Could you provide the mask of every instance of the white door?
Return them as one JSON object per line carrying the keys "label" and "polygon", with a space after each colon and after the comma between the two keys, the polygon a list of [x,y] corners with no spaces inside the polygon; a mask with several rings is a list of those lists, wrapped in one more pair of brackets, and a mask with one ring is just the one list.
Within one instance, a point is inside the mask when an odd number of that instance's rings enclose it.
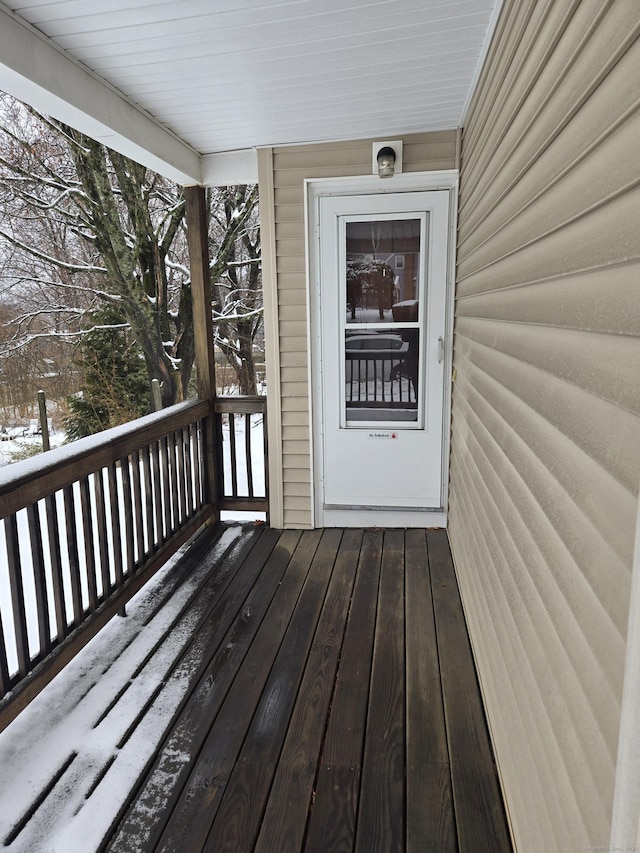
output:
{"label": "white door", "polygon": [[313,379],[321,385],[316,396],[321,406],[319,481],[321,514],[358,510],[430,510],[443,506],[443,421],[447,272],[450,193],[446,190],[318,197],[319,276],[318,287],[318,362]]}

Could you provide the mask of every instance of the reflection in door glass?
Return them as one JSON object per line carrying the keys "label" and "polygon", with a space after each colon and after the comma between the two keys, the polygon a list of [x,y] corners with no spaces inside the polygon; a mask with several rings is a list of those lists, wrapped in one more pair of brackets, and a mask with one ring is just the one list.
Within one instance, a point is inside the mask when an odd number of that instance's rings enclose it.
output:
{"label": "reflection in door glass", "polygon": [[401,422],[417,425],[419,405],[420,300],[424,286],[420,279],[422,260],[420,259],[422,218],[396,218],[392,219],[371,219],[345,222],[346,260],[345,350],[345,389],[344,398],[347,425],[363,425],[367,422],[392,425]]}
{"label": "reflection in door glass", "polygon": [[418,372],[419,330],[415,328],[401,328],[388,330],[345,331],[345,397],[347,422],[415,422],[418,418]]}
{"label": "reflection in door glass", "polygon": [[346,223],[346,323],[390,323],[417,319],[421,285],[419,280],[420,258],[420,219],[397,219],[399,220],[353,221]]}

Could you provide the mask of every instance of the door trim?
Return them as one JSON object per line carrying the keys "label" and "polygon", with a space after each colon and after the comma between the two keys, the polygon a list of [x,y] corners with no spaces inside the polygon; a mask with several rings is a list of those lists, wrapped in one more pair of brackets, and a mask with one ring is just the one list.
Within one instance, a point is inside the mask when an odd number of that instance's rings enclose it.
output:
{"label": "door trim", "polygon": [[315,377],[320,375],[320,228],[319,201],[322,197],[446,190],[449,194],[449,208],[445,326],[442,474],[443,490],[443,507],[438,510],[353,510],[353,523],[363,527],[368,525],[396,527],[415,526],[421,527],[446,526],[448,495],[448,473],[449,461],[454,300],[457,200],[459,174],[457,170],[427,172],[406,172],[385,180],[372,176],[305,180],[305,210],[306,256],[309,401],[310,418],[312,523],[314,527],[342,526],[340,512],[323,507],[323,479],[324,475],[322,405],[320,384]]}

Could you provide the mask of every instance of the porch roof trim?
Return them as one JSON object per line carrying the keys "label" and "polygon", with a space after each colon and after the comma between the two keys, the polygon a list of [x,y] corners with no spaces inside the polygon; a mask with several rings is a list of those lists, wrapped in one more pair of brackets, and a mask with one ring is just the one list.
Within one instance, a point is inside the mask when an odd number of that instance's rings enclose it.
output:
{"label": "porch roof trim", "polygon": [[45,113],[65,122],[98,141],[183,185],[202,184],[202,158],[197,152],[86,67],[72,58],[34,28],[2,5],[0,11],[0,89]]}

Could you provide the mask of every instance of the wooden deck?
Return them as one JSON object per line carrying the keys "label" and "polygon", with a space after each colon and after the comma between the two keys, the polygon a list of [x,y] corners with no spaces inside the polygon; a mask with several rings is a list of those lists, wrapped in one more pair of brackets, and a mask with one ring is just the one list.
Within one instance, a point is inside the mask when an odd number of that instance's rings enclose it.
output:
{"label": "wooden deck", "polygon": [[130,605],[127,619],[115,618],[0,736],[0,844],[11,853],[112,853],[253,851],[337,853],[341,851],[439,853],[500,853],[512,850],[446,535],[442,530],[374,530],[275,531],[262,524],[209,528]]}
{"label": "wooden deck", "polygon": [[[391,530],[276,531],[257,527],[238,549],[211,567],[206,584],[193,599],[205,607],[187,653],[197,660],[197,672],[152,766],[128,803],[106,849],[115,853],[143,851],[274,851],[367,851],[464,851],[500,853],[511,846],[445,531]],[[204,539],[197,545],[203,560],[208,558]]]}

